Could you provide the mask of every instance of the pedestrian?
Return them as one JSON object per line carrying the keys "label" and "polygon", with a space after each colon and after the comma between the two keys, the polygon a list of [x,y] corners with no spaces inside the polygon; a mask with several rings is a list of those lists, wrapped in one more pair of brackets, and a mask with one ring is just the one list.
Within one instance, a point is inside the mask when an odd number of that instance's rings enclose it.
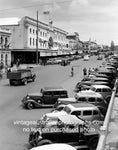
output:
{"label": "pedestrian", "polygon": [[91,73],[91,68],[89,68],[88,73],[88,77]]}
{"label": "pedestrian", "polygon": [[75,75],[74,74],[74,69],[72,65],[71,72],[71,76]]}
{"label": "pedestrian", "polygon": [[87,73],[87,69],[85,67],[83,70],[84,79],[86,77]]}

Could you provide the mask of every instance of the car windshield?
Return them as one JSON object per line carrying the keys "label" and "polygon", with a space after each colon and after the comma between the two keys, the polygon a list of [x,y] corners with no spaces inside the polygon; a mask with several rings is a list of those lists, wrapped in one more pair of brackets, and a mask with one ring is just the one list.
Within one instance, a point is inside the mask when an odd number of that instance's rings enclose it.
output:
{"label": "car windshield", "polygon": [[66,105],[63,109],[63,111],[67,112],[69,114],[71,111],[71,109],[67,106]]}

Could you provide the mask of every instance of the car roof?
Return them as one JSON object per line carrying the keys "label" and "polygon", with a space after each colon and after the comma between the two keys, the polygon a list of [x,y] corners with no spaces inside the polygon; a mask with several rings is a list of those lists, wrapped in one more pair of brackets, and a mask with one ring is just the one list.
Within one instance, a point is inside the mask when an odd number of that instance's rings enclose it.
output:
{"label": "car roof", "polygon": [[69,125],[69,124],[73,125],[72,124],[76,125],[77,124],[83,124],[85,122],[81,119],[80,119],[74,115],[73,115],[67,114],[69,115],[63,115],[58,117],[60,121],[62,121],[64,123]]}
{"label": "car roof", "polygon": [[57,90],[61,91],[65,90],[63,87],[59,86],[49,86],[41,88],[45,91],[59,91]]}
{"label": "car roof", "polygon": [[97,73],[94,75],[97,77],[103,77],[103,78],[107,77],[107,78],[109,77],[105,74],[101,74]]}
{"label": "car roof", "polygon": [[[56,143],[52,144],[49,144],[36,147],[35,147],[30,150],[53,150],[58,149],[63,150],[77,150],[75,148],[70,145],[62,143]],[[57,147],[58,147],[59,148],[57,148]]]}
{"label": "car roof", "polygon": [[[94,105],[86,102],[82,102],[78,103],[69,104],[67,105],[72,111],[76,110],[75,111],[79,110],[77,111],[82,110],[89,110],[98,109],[97,106]],[[65,107],[66,107],[66,106],[65,105]]]}
{"label": "car roof", "polygon": [[62,101],[60,100],[65,101],[69,101],[67,102],[71,101],[69,102],[73,101],[77,101],[76,100],[74,97],[71,97],[67,98],[58,98],[58,101]]}
{"label": "car roof", "polygon": [[108,73],[112,73],[112,71],[105,68],[101,68],[98,70],[98,74],[100,72]]}
{"label": "car roof", "polygon": [[93,85],[90,87],[100,88],[104,88],[111,89],[109,86],[103,85]]}
{"label": "car roof", "polygon": [[97,97],[102,98],[102,95],[96,92],[89,90],[84,90],[86,91],[81,91],[77,93],[77,96],[80,97]]}
{"label": "car roof", "polygon": [[104,80],[108,81],[108,78],[100,77],[94,77],[91,79],[96,80]]}

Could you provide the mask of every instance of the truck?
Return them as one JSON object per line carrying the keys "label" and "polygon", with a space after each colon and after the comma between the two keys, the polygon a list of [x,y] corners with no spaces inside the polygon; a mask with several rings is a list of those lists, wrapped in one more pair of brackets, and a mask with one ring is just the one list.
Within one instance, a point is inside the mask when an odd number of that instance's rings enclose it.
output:
{"label": "truck", "polygon": [[27,68],[28,69],[20,69],[9,72],[7,72],[7,79],[9,79],[9,84],[12,85],[16,85],[21,84],[25,85],[29,82],[31,81],[34,82],[36,77],[36,75],[31,69]]}

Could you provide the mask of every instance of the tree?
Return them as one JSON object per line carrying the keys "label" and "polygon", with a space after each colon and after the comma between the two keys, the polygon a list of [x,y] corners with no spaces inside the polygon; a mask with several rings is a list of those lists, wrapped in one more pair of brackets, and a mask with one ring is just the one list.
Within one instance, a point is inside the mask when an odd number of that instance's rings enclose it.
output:
{"label": "tree", "polygon": [[112,52],[113,51],[115,50],[115,46],[113,41],[111,41],[111,48],[110,46]]}

